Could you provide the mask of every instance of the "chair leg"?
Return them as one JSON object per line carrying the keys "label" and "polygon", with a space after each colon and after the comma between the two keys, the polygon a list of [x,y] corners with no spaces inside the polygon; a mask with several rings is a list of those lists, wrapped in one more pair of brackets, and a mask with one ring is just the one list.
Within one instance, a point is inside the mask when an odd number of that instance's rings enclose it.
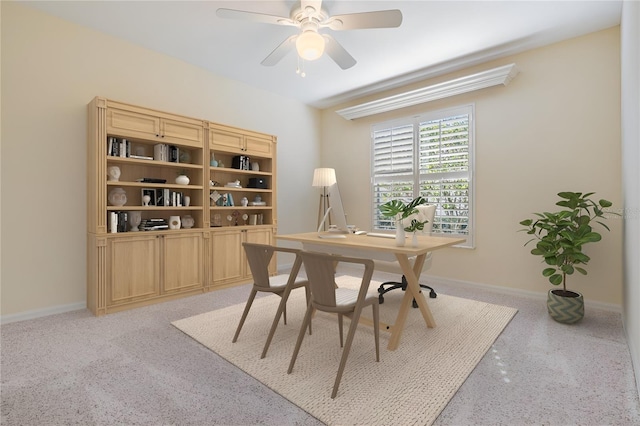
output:
{"label": "chair leg", "polygon": [[301,346],[305,333],[307,327],[307,323],[311,321],[311,313],[313,312],[313,308],[310,303],[309,303],[297,340],[294,350],[287,372],[289,374],[291,373]]}
{"label": "chair leg", "polygon": [[373,303],[372,305],[374,325],[374,336],[375,342],[376,358],[376,362],[379,362],[380,358],[379,343],[379,306],[377,303]]}
{"label": "chair leg", "polygon": [[278,294],[281,296],[281,300],[279,304],[278,309],[274,318],[262,353],[260,358],[263,359],[266,355],[273,337],[277,328],[281,316],[286,310],[286,305],[291,289],[286,289],[282,294]]}
{"label": "chair leg", "polygon": [[[311,295],[309,285],[305,286],[305,292],[307,305],[308,305],[311,299]],[[310,318],[309,325],[309,335],[312,335],[312,321]]]}
{"label": "chair leg", "polygon": [[343,315],[340,313],[338,313],[338,323],[339,329],[340,345],[341,349],[343,346]]}
{"label": "chair leg", "polygon": [[331,396],[332,400],[336,396],[341,379],[346,363],[350,349],[352,343],[354,338],[356,329],[358,324],[360,314],[360,310],[356,310],[353,314],[351,319],[351,323],[349,329],[346,342],[344,346],[339,367]]}
{"label": "chair leg", "polygon": [[252,289],[248,300],[245,306],[245,308],[239,323],[237,329],[233,338],[232,343],[236,342],[240,332],[242,328],[249,311],[250,308],[257,293],[256,289]]}

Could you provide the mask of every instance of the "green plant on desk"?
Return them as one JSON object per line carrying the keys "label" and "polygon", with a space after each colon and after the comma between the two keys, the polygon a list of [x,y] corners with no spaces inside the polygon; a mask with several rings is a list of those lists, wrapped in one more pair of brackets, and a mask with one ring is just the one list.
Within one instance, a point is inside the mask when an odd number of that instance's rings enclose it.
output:
{"label": "green plant on desk", "polygon": [[[418,212],[417,206],[428,203],[426,199],[420,196],[413,199],[409,204],[405,204],[402,200],[392,200],[378,207],[383,217],[396,219],[396,223],[402,223],[403,220]],[[420,221],[414,218],[408,226],[404,227],[404,231],[411,232],[422,231],[428,220]]]}

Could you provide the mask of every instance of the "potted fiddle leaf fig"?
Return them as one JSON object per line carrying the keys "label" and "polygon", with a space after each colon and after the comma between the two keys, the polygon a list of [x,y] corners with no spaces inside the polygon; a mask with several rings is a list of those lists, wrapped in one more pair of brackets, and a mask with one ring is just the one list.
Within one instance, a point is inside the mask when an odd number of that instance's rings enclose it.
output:
{"label": "potted fiddle leaf fig", "polygon": [[567,277],[577,272],[583,275],[588,275],[584,267],[591,259],[583,250],[585,245],[601,241],[602,235],[593,229],[592,225],[596,224],[610,230],[602,220],[606,219],[603,209],[612,206],[612,202],[602,199],[597,202],[590,198],[595,193],[561,192],[557,195],[562,199],[555,204],[563,209],[553,212],[534,213],[537,218],[524,220],[519,223],[526,228],[520,230],[534,237],[524,244],[535,242],[535,247],[531,251],[532,255],[541,256],[545,265],[542,274],[554,286],[562,285],[562,289],[553,289],[548,291],[547,308],[550,316],[558,322],[570,324],[578,321],[584,317],[584,300],[582,294],[567,289]]}
{"label": "potted fiddle leaf fig", "polygon": [[415,232],[424,229],[424,224],[429,221],[420,221],[414,218],[408,226],[404,227],[402,226],[403,220],[418,212],[417,206],[424,204],[428,201],[424,198],[420,196],[413,199],[410,203],[406,204],[401,200],[392,200],[379,206],[379,209],[383,217],[393,218],[396,222],[396,244],[404,247],[405,239],[404,231],[416,233]]}

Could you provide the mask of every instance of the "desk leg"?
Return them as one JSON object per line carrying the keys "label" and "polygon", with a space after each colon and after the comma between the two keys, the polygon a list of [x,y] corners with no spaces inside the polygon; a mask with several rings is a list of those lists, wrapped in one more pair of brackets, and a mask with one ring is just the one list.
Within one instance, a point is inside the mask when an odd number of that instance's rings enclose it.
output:
{"label": "desk leg", "polygon": [[417,256],[412,269],[408,256],[401,254],[396,254],[397,258],[408,283],[395,323],[392,329],[392,334],[388,346],[388,350],[395,350],[399,345],[400,339],[413,298],[415,299],[418,306],[427,326],[431,328],[435,326],[435,321],[424,297],[420,289],[418,278],[419,277],[426,258],[426,254]]}

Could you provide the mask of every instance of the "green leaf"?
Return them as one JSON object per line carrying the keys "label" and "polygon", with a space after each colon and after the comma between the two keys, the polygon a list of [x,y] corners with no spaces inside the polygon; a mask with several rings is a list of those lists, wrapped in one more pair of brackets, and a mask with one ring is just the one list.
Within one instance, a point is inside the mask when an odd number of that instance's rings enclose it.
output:
{"label": "green leaf", "polygon": [[601,240],[602,238],[600,234],[596,232],[591,232],[587,234],[582,238],[588,242],[596,242]]}
{"label": "green leaf", "polygon": [[405,209],[405,203],[400,200],[392,200],[388,202],[379,206],[379,210],[380,210],[382,215],[386,217],[390,217],[394,218]]}
{"label": "green leaf", "polygon": [[572,192],[561,192],[557,194],[560,198],[569,199],[573,199],[577,198],[576,193]]}
{"label": "green leaf", "polygon": [[554,285],[558,285],[562,283],[562,275],[558,274],[555,274],[549,277],[549,282]]}
{"label": "green leaf", "polygon": [[556,272],[556,269],[554,268],[545,268],[542,273],[544,275],[542,276],[548,277],[552,275]]}
{"label": "green leaf", "polygon": [[576,270],[583,275],[587,275],[587,271],[584,269],[579,267],[575,267]]}
{"label": "green leaf", "polygon": [[521,220],[520,225],[526,226],[529,226],[534,222],[530,219],[527,219],[522,221]]}
{"label": "green leaf", "polygon": [[609,201],[604,199],[600,199],[599,201],[599,205],[604,208],[613,206],[612,205],[612,202]]}

